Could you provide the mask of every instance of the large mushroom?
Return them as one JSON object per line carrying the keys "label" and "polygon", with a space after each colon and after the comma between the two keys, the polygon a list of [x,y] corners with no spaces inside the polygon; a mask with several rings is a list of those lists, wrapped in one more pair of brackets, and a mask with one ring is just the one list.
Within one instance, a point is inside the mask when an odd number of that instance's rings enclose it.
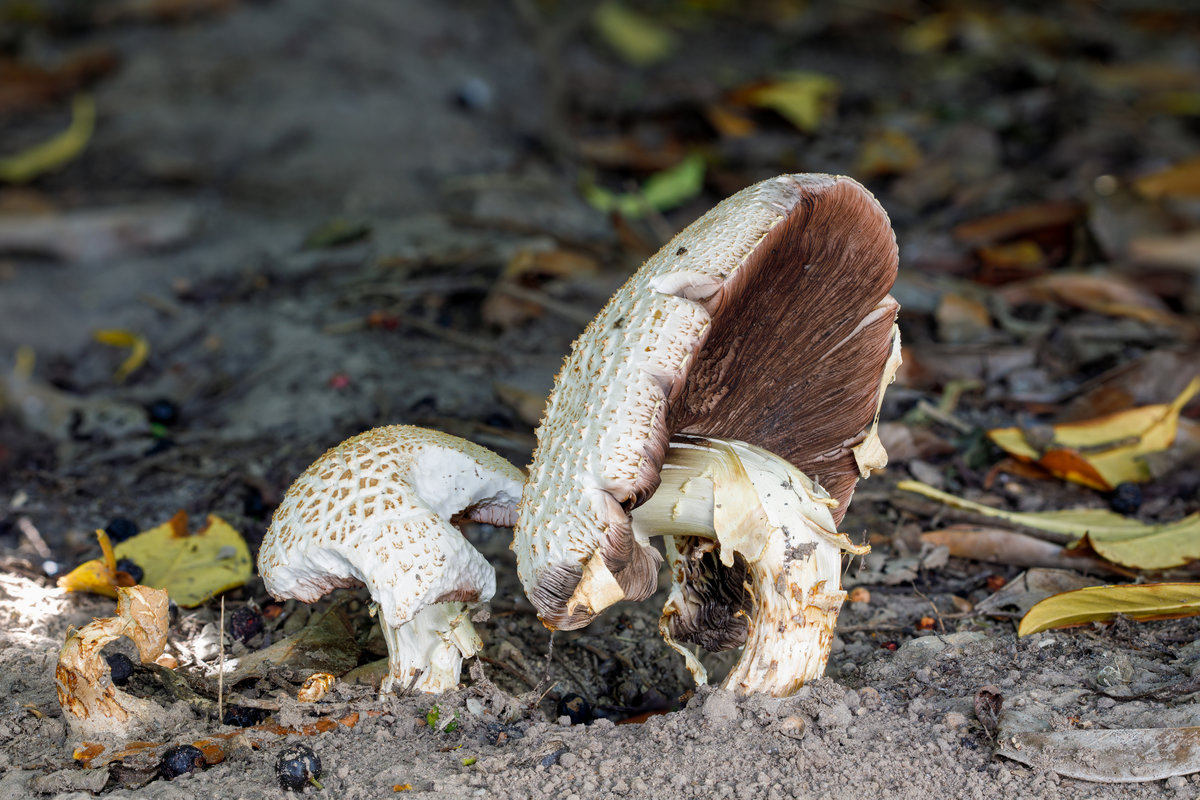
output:
{"label": "large mushroom", "polygon": [[[513,543],[522,583],[544,623],[553,628],[578,629],[615,601],[645,599],[655,590],[661,557],[648,537],[665,535],[674,584],[661,626],[674,646],[690,641],[715,650],[747,645],[726,686],[785,695],[824,670],[843,593],[840,587],[841,553],[864,551],[836,532],[858,478],[887,463],[875,432],[883,391],[899,364],[897,304],[888,294],[897,273],[897,245],[885,212],[868,191],[852,179],[823,175],[785,175],[756,184],[726,199],[664,246],[618,291],[576,341],[558,376],[541,425]],[[696,659],[689,659],[698,680],[704,678]],[[787,492],[768,492],[771,480]]]}
{"label": "large mushroom", "polygon": [[259,554],[258,567],[268,592],[278,599],[291,598],[310,603],[336,588],[367,586],[378,612],[389,653],[389,670],[381,691],[412,688],[425,692],[441,692],[458,685],[462,659],[473,655],[482,645],[469,619],[470,605],[489,600],[495,591],[495,570],[464,538],[455,523],[463,519],[509,527],[514,523],[524,475],[518,469],[492,451],[455,436],[416,427],[398,425],[376,428],[347,440],[326,452],[292,484],[274,515]]}

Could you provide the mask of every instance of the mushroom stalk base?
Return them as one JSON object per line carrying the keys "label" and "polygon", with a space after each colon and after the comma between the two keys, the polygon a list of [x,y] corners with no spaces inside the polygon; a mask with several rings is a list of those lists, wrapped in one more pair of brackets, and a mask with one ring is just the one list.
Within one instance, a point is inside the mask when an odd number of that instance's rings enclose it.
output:
{"label": "mushroom stalk base", "polygon": [[463,658],[472,656],[483,646],[469,618],[469,608],[463,603],[449,602],[430,605],[422,609],[407,623],[395,628],[382,619],[381,626],[389,654],[389,669],[381,684],[381,693],[415,691],[427,693],[439,693],[457,688]]}
{"label": "mushroom stalk base", "polygon": [[633,513],[634,532],[640,536],[664,535],[673,584],[659,627],[666,641],[683,655],[697,683],[707,683],[707,671],[683,641],[697,641],[719,650],[743,644],[743,654],[721,686],[741,693],[764,692],[781,697],[795,693],[805,682],[822,676],[831,647],[836,618],[846,595],[840,584],[842,553],[862,554],[870,550],[837,533],[830,510],[837,503],[815,482],[782,458],[746,443],[682,435],[672,440],[655,495]]}

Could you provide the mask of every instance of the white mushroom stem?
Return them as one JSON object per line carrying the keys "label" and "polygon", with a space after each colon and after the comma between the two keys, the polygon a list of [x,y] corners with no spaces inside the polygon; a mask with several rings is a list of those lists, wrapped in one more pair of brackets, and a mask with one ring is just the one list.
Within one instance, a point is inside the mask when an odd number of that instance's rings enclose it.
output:
{"label": "white mushroom stem", "polygon": [[462,660],[476,654],[482,647],[482,643],[469,618],[470,610],[464,603],[442,603],[427,606],[417,613],[408,624],[396,628],[382,623],[382,630],[389,654],[389,669],[381,684],[381,693],[412,690],[428,693],[438,693],[454,689],[459,683]]}
{"label": "white mushroom stem", "polygon": [[[864,554],[870,549],[836,532],[831,510],[837,503],[815,482],[786,461],[762,449],[740,442],[698,437],[676,437],[671,443],[661,473],[661,484],[653,496],[633,512],[633,530],[639,538],[664,535],[674,583],[659,627],[666,641],[683,655],[698,684],[707,682],[707,672],[693,653],[672,635],[672,627],[691,631],[692,638],[721,637],[721,631],[700,631],[714,599],[738,639],[745,624],[745,641],[742,656],[722,685],[741,693],[764,692],[783,697],[824,673],[837,616],[845,597],[840,581],[843,553]],[[726,583],[699,562],[711,553],[719,558]],[[731,577],[742,586],[727,584]]]}

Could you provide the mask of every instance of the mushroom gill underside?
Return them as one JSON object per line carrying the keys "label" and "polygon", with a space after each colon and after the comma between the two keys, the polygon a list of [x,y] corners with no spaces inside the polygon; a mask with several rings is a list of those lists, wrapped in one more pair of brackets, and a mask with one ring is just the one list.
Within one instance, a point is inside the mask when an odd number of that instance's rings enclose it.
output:
{"label": "mushroom gill underside", "polygon": [[837,504],[821,487],[782,458],[745,443],[697,437],[674,438],[662,470],[662,483],[654,496],[633,512],[633,528],[640,537],[663,535],[673,584],[659,627],[667,643],[680,652],[697,683],[707,683],[707,671],[687,643],[715,652],[742,646],[742,654],[721,685],[742,693],[763,692],[784,697],[823,673],[831,647],[837,615],[845,597],[840,580],[843,553],[862,554],[870,549],[836,532],[831,511]]}

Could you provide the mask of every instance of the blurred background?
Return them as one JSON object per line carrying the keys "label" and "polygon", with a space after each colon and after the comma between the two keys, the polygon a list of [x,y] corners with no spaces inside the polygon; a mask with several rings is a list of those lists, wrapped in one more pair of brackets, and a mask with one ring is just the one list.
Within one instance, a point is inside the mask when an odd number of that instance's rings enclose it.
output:
{"label": "blurred background", "polygon": [[[2,0],[0,26],[0,504],[37,517],[53,561],[95,547],[90,531],[115,516],[160,521],[179,508],[227,515],[255,542],[289,480],[330,444],[385,421],[432,425],[477,440],[524,465],[546,392],[569,343],[621,281],[676,231],[736,189],[781,172],[841,172],[864,182],[889,210],[900,242],[905,368],[885,410],[895,470],[949,489],[980,488],[1002,455],[981,436],[989,426],[1079,420],[1148,403],[1170,403],[1199,371],[1200,18],[1191,2],[970,3],[674,0],[661,2],[315,2],[311,0]],[[1174,460],[1147,491],[1150,516],[1195,510],[1196,467]],[[1075,486],[1001,495],[1022,509],[1058,505],[1058,491],[1101,505],[1106,497]],[[886,491],[857,505],[871,529]],[[8,544],[29,549],[9,524]]]}

